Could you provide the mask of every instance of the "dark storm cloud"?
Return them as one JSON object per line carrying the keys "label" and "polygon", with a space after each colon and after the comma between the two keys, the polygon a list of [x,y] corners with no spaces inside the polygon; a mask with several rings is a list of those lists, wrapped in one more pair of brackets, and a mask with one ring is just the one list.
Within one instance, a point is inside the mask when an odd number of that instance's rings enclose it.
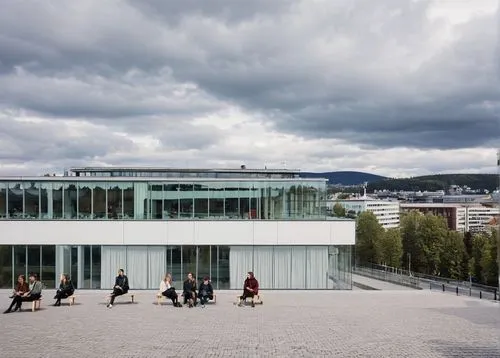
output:
{"label": "dark storm cloud", "polygon": [[338,138],[368,146],[380,147],[457,148],[490,145],[498,137],[500,112],[499,47],[498,13],[478,17],[465,24],[457,25],[447,40],[442,22],[427,19],[430,2],[392,0],[381,3],[370,0],[341,2],[253,1],[197,1],[169,2],[157,0],[118,2],[85,1],[73,2],[34,2],[7,0],[0,15],[0,105],[4,108],[23,108],[50,117],[82,118],[99,123],[108,123],[114,119],[124,132],[156,134],[165,146],[175,148],[203,148],[217,143],[221,135],[189,125],[190,118],[224,109],[226,103],[236,105],[273,123],[277,130],[308,138]]}

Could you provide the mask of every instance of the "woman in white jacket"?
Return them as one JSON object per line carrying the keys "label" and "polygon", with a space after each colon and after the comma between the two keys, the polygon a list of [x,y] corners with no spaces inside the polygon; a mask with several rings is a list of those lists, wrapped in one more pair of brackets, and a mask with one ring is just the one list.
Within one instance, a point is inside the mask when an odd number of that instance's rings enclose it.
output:
{"label": "woman in white jacket", "polygon": [[173,306],[176,307],[182,307],[182,306],[178,301],[178,296],[176,292],[174,287],[172,285],[172,278],[171,274],[167,273],[165,276],[165,278],[161,281],[160,286],[160,291],[162,295],[172,300]]}

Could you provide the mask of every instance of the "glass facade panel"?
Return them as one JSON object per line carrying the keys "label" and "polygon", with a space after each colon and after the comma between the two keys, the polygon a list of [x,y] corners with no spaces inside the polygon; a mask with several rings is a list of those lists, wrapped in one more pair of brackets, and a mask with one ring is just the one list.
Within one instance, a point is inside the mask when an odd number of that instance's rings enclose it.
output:
{"label": "glass facade panel", "polygon": [[93,183],[78,183],[78,218],[84,220],[90,220],[93,218],[92,213],[92,201]]}
{"label": "glass facade panel", "polygon": [[196,276],[200,282],[205,276],[207,276],[211,277],[210,273],[211,267],[210,262],[211,258],[210,251],[210,246],[199,246],[197,247],[198,253],[198,265],[197,269]]}
{"label": "glass facade panel", "polygon": [[[0,288],[4,289],[13,287],[13,266],[12,257],[13,251],[13,247],[9,245],[0,246]],[[17,281],[17,276],[14,280]]]}
{"label": "glass facade panel", "polygon": [[179,183],[179,200],[180,204],[179,219],[192,219],[194,215],[193,187],[193,183]]}
{"label": "glass facade panel", "polygon": [[133,219],[134,217],[134,184],[132,183],[123,183],[123,219],[128,220]]}
{"label": "glass facade panel", "polygon": [[58,219],[64,218],[63,217],[63,183],[52,183],[52,215],[50,215],[50,209],[49,212],[49,218]]}
{"label": "glass facade panel", "polygon": [[150,202],[150,218],[159,220],[163,219],[163,184],[159,183],[156,183],[149,186]]}
{"label": "glass facade panel", "polygon": [[11,182],[7,185],[9,186],[8,193],[8,213],[9,218],[14,219],[21,219],[24,217],[23,210],[24,196],[23,183],[17,182]]}
{"label": "glass facade panel", "polygon": [[32,245],[28,246],[28,260],[27,258],[28,266],[28,274],[31,273],[36,273],[41,279],[41,274],[40,270],[41,264],[41,247],[38,245]]}
{"label": "glass facade panel", "polygon": [[107,214],[109,219],[123,219],[123,192],[120,183],[109,183],[107,193]]}
{"label": "glass facade panel", "polygon": [[65,183],[63,187],[64,188],[63,197],[64,214],[63,215],[65,219],[77,219],[78,197],[77,192],[77,188],[75,183]]}
{"label": "glass facade panel", "polygon": [[25,183],[24,190],[24,218],[29,219],[38,219],[40,211],[40,188],[39,183],[32,182],[30,183]]}
{"label": "glass facade panel", "polygon": [[167,255],[168,261],[169,271],[172,275],[174,283],[178,286],[175,287],[182,287],[182,283],[184,279],[184,276],[182,268],[182,246],[170,246],[168,249],[168,257]]}
{"label": "glass facade panel", "polygon": [[92,279],[91,284],[91,288],[94,289],[100,289],[101,287],[101,246],[95,246],[95,245],[91,247],[91,254],[92,252],[91,261],[91,277]]}
{"label": "glass facade panel", "polygon": [[[192,272],[199,283],[206,276],[210,276],[215,289],[219,290],[230,289],[241,290],[247,271],[253,271],[258,279],[261,289],[352,289],[351,254],[351,246],[190,246],[108,246],[30,245],[0,246],[0,287],[5,288],[13,287],[18,274],[38,273],[46,288],[51,289],[57,287],[60,273],[68,273],[76,287],[80,289],[109,289],[112,285],[118,268],[124,268],[131,282],[131,289],[157,289],[160,280],[167,271],[173,274],[175,288],[182,291],[182,284],[188,272]],[[101,276],[106,278],[104,287],[101,283]]]}
{"label": "glass facade panel", "polygon": [[163,187],[163,219],[179,219],[179,208],[180,204],[179,199],[179,187],[178,183],[171,183],[169,184],[164,184]]}
{"label": "glass facade panel", "polygon": [[253,181],[249,180],[231,181],[219,180],[191,182],[86,182],[52,182],[46,181],[0,182],[0,219],[35,219],[106,220],[173,220],[183,219],[194,220],[232,220],[280,220],[284,219],[297,220],[326,219],[326,184],[322,181]]}
{"label": "glass facade panel", "polygon": [[59,283],[59,276],[56,271],[56,251],[54,245],[45,245],[41,247],[41,253],[42,263],[40,273],[41,271],[41,279],[43,283],[46,287],[51,289],[57,287]]}
{"label": "glass facade panel", "polygon": [[[218,285],[219,289],[229,289],[230,287],[230,246],[218,246]],[[241,281],[241,288],[243,284]]]}
{"label": "glass facade panel", "polygon": [[107,200],[106,183],[94,183],[92,195],[92,204],[93,218],[101,220],[107,219]]}
{"label": "glass facade panel", "polygon": [[3,219],[7,217],[7,183],[4,182],[0,182],[0,219]]}

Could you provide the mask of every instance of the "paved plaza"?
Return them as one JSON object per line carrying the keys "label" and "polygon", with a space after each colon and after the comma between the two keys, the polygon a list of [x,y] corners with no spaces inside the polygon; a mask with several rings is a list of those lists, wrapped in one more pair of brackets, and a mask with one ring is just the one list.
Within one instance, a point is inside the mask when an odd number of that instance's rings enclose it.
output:
{"label": "paved plaza", "polygon": [[[41,311],[32,313],[25,303],[24,311],[1,315],[0,357],[18,357],[219,357],[397,357],[500,357],[500,303],[422,290],[352,291],[300,291],[262,292],[263,304],[255,307],[238,307],[233,305],[237,292],[230,291],[218,292],[216,305],[211,304],[204,308],[173,308],[170,303],[157,307],[153,291],[137,291],[137,304],[125,303],[120,298],[112,309],[105,308],[103,291],[79,291],[75,306],[51,307],[53,291],[45,290]],[[8,290],[1,290],[2,311],[9,305]]]}

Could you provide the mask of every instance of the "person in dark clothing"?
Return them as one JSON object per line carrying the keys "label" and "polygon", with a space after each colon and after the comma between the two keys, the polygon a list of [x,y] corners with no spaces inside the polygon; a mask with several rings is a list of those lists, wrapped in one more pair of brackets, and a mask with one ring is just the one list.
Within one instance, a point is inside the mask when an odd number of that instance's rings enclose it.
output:
{"label": "person in dark clothing", "polygon": [[18,308],[19,309],[16,304],[19,299],[18,297],[22,296],[27,292],[29,291],[29,287],[24,275],[19,275],[18,277],[18,281],[14,290],[12,294],[9,298],[13,299],[10,306],[4,313],[9,313],[11,312],[13,307],[16,305],[15,312]]}
{"label": "person in dark clothing", "polygon": [[206,303],[210,300],[213,300],[213,288],[210,282],[210,277],[206,276],[203,281],[198,290],[198,296],[200,300],[202,307],[204,307]]}
{"label": "person in dark clothing", "polygon": [[114,285],[113,291],[110,295],[110,300],[107,306],[108,308],[112,308],[112,306],[116,297],[127,293],[129,289],[129,285],[127,276],[124,273],[124,271],[125,270],[121,269],[118,271],[118,275],[115,280],[115,287]]}
{"label": "person in dark clothing", "polygon": [[240,298],[238,305],[239,306],[241,307],[246,299],[246,298],[250,298],[252,299],[251,304],[252,307],[255,307],[254,298],[254,296],[258,294],[259,286],[258,282],[254,276],[253,272],[248,272],[247,277],[244,283],[244,288],[243,294]]}
{"label": "person in dark clothing", "polygon": [[176,307],[182,307],[182,305],[178,300],[178,295],[175,290],[175,289],[172,285],[172,278],[171,274],[167,273],[164,279],[161,281],[160,286],[160,293],[164,296],[172,300],[173,306]]}
{"label": "person in dark clothing", "polygon": [[9,313],[11,308],[15,303],[14,311],[21,310],[22,302],[29,302],[34,301],[40,299],[42,291],[42,283],[37,279],[38,275],[32,272],[29,276],[30,283],[29,284],[29,290],[21,295],[16,295],[14,298],[10,308],[5,313]]}
{"label": "person in dark clothing", "polygon": [[197,292],[196,282],[192,274],[193,273],[188,273],[187,279],[184,282],[183,286],[183,290],[184,304],[189,303],[189,308],[193,308],[192,307],[197,305],[197,297],[196,290]]}
{"label": "person in dark clothing", "polygon": [[74,291],[74,287],[70,279],[69,280],[69,275],[65,274],[61,274],[60,281],[59,289],[57,291],[55,297],[54,295],[54,299],[56,299],[54,306],[60,306],[61,304],[61,299],[65,299],[73,295]]}

